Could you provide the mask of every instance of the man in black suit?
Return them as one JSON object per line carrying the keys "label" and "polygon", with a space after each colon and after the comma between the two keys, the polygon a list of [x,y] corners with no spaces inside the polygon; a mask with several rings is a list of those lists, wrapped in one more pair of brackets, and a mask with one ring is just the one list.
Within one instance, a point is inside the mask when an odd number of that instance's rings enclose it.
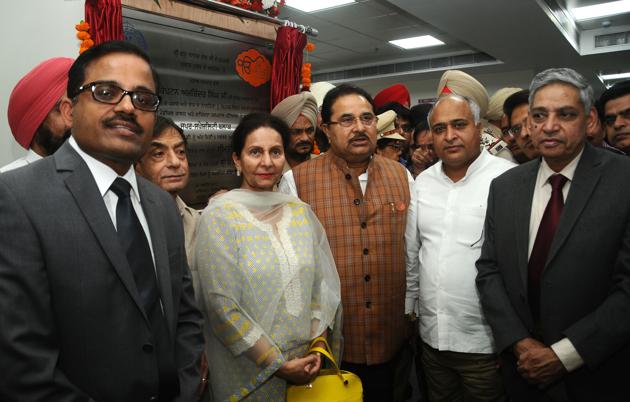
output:
{"label": "man in black suit", "polygon": [[72,137],[52,156],[25,167],[0,175],[0,371],[0,401],[130,401],[194,401],[199,378],[199,367],[203,344],[200,313],[195,306],[180,217],[171,196],[135,174],[132,164],[148,148],[159,102],[157,77],[147,57],[140,49],[126,42],[109,42],[87,50],[75,62],[69,72],[68,99],[60,104],[61,112],[72,121]]}
{"label": "man in black suit", "polygon": [[622,401],[628,399],[627,367],[630,360],[630,188],[630,160],[594,147],[586,142],[586,127],[596,116],[593,106],[593,91],[581,75],[570,69],[550,69],[538,74],[531,83],[529,123],[532,137],[542,157],[513,169],[494,180],[490,190],[485,227],[485,240],[478,263],[477,284],[486,318],[491,325],[497,349],[502,352],[502,371],[508,392],[514,401]]}

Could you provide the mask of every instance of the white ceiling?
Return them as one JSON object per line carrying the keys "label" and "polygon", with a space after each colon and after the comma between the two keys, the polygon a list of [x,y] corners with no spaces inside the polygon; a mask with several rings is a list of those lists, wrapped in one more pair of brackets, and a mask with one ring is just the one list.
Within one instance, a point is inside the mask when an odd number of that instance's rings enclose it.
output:
{"label": "white ceiling", "polygon": [[[605,89],[595,76],[600,71],[618,71],[630,68],[630,50],[583,56],[578,53],[544,8],[548,4],[556,4],[560,7],[588,5],[604,1],[592,0],[359,0],[354,4],[308,14],[285,6],[279,17],[319,29],[319,36],[311,39],[318,47],[308,58],[313,64],[313,74],[332,73],[361,67],[471,53],[488,55],[502,63],[494,66],[460,68],[474,75],[529,70],[535,73],[546,68],[565,66],[575,68],[590,80],[598,92]],[[430,34],[443,41],[447,45],[413,50],[403,50],[389,44],[388,40]],[[440,71],[408,73],[397,81],[432,79],[441,75]],[[607,19],[612,27],[630,23],[630,16],[626,15]],[[601,28],[601,20],[576,25],[577,33],[586,29]],[[382,82],[392,81],[383,76]]]}

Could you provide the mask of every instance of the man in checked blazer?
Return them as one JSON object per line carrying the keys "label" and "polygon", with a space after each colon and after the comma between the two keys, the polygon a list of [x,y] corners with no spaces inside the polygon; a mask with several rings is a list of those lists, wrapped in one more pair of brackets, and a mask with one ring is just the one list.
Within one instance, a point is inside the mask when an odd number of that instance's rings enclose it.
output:
{"label": "man in checked blazer", "polygon": [[[630,160],[593,147],[586,142],[586,127],[597,118],[593,107],[592,90],[582,76],[570,69],[551,69],[540,73],[533,79],[530,89],[530,132],[543,157],[515,168],[495,179],[490,189],[485,227],[485,240],[478,263],[477,284],[486,318],[491,325],[497,348],[502,354],[502,371],[508,393],[514,401],[622,401],[628,398],[628,363],[630,359],[630,187]],[[546,242],[538,240],[550,227],[553,235]]]}
{"label": "man in checked blazer", "polygon": [[[194,401],[200,377],[199,369],[203,343],[200,314],[195,306],[180,217],[172,198],[153,184],[135,175],[132,164],[148,147],[159,103],[157,78],[146,55],[133,45],[123,42],[108,42],[85,51],[70,69],[68,87],[70,99],[61,104],[62,113],[72,119],[72,137],[52,156],[25,167],[0,175],[0,371],[0,401],[96,401],[101,402]],[[123,220],[117,209],[123,198],[130,199],[139,224],[134,227],[144,232],[146,272],[152,284],[150,291],[138,279],[127,250],[119,239]],[[127,182],[127,197],[118,196],[111,185],[119,179]],[[151,312],[142,303],[149,291],[154,295]]]}

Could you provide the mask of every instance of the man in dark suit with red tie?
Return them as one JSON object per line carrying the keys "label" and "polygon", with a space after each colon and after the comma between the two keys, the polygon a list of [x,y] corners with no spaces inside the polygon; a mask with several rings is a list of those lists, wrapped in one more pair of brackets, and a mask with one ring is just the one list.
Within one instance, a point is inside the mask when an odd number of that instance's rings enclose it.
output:
{"label": "man in dark suit with red tie", "polygon": [[481,256],[477,263],[477,285],[486,318],[490,324],[502,361],[501,369],[508,393],[514,401],[622,401],[628,399],[627,369],[630,358],[630,187],[630,160],[590,146],[586,141],[586,127],[596,116],[593,106],[593,91],[583,77],[573,70],[564,68],[543,71],[534,77],[530,87],[530,112],[528,120],[532,137],[542,157],[515,168],[495,179],[490,188],[485,227],[485,239]]}

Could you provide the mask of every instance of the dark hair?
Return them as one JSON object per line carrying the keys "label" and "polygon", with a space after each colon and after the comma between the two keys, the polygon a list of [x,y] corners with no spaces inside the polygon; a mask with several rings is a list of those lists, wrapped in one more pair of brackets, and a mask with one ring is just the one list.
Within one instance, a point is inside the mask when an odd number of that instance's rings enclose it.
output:
{"label": "dark hair", "polygon": [[330,144],[328,138],[322,129],[318,126],[317,128],[316,126],[315,138],[319,151],[323,153],[323,152],[327,152],[330,147]]}
{"label": "dark hair", "polygon": [[153,131],[153,138],[159,137],[166,129],[171,128],[177,131],[181,137],[184,143],[184,146],[187,147],[187,139],[184,134],[183,129],[179,126],[171,119],[167,117],[161,116],[157,116]]}
{"label": "dark hair", "polygon": [[68,73],[67,93],[69,98],[73,99],[78,95],[78,91],[81,86],[85,84],[86,70],[91,63],[105,56],[116,53],[130,54],[135,55],[147,62],[151,70],[157,93],[159,94],[159,78],[157,73],[153,67],[147,54],[141,49],[132,43],[124,41],[108,41],[90,48],[79,56],[72,65]]}
{"label": "dark hair", "polygon": [[377,141],[377,149],[382,150],[384,149],[390,144],[400,140],[389,138],[382,138]]}
{"label": "dark hair", "polygon": [[630,94],[630,80],[626,80],[617,83],[603,92],[596,104],[597,109],[600,120],[604,121],[603,120],[605,117],[605,107],[607,102],[624,96]]}
{"label": "dark hair", "polygon": [[394,111],[398,117],[411,122],[411,115],[409,109],[397,102],[389,102],[377,109],[375,112],[376,115],[380,115],[390,110]]}
{"label": "dark hair", "polygon": [[362,88],[348,84],[342,84],[330,90],[323,99],[321,114],[323,123],[329,123],[332,113],[332,106],[338,98],[349,95],[358,95],[366,98],[372,107],[374,112],[374,103],[370,94]]}
{"label": "dark hair", "polygon": [[512,112],[519,106],[525,104],[529,104],[529,90],[525,89],[517,92],[509,96],[505,101],[503,107],[503,112],[507,117],[510,126],[512,124],[511,119]]}
{"label": "dark hair", "polygon": [[413,144],[417,144],[417,136],[421,133],[425,131],[430,131],[430,128],[425,116],[425,119],[421,121],[415,126],[413,136]]}
{"label": "dark hair", "polygon": [[243,117],[236,128],[233,133],[231,142],[232,146],[232,151],[240,157],[242,151],[244,147],[247,137],[254,131],[262,127],[267,127],[277,131],[280,135],[282,140],[283,148],[286,149],[290,135],[290,130],[286,123],[279,118],[268,113],[252,113]]}
{"label": "dark hair", "polygon": [[416,126],[422,122],[426,122],[429,113],[433,106],[432,102],[425,104],[419,104],[412,107],[409,111],[411,120],[413,125]]}

